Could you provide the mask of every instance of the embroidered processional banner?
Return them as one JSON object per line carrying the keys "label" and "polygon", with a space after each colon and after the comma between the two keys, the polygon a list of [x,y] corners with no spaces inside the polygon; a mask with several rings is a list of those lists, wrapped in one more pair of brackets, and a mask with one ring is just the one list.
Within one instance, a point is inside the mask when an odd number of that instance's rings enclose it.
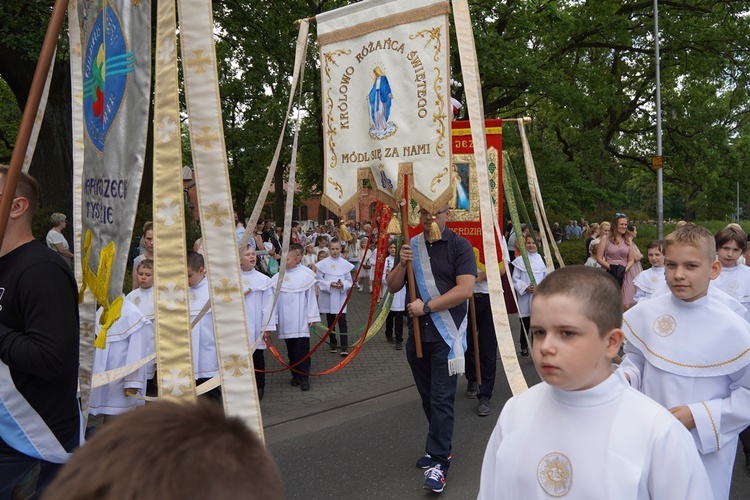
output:
{"label": "embroidered processional banner", "polygon": [[448,23],[449,3],[443,0],[369,0],[318,15],[317,20],[321,65],[325,157],[323,205],[341,215],[357,203],[362,179],[369,179],[378,199],[395,206],[403,194],[403,174],[410,173],[410,196],[426,208],[435,211],[451,199],[451,164],[449,128],[450,87]]}
{"label": "embroidered processional banner", "polygon": [[78,14],[81,28],[81,68],[83,86],[82,97],[84,133],[84,160],[81,184],[77,187],[81,193],[83,259],[82,264],[83,287],[89,287],[104,308],[102,333],[95,344],[103,348],[107,329],[118,317],[122,301],[122,285],[129,253],[143,169],[147,131],[151,72],[150,55],[151,34],[150,27],[151,8],[149,0],[77,0]]}

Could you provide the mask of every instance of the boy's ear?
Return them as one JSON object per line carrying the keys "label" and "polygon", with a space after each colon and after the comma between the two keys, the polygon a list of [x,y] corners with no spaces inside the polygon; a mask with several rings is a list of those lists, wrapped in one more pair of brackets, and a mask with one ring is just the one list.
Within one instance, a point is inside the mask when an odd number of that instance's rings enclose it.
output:
{"label": "boy's ear", "polygon": [[606,357],[610,359],[614,359],[617,355],[624,339],[624,333],[620,328],[616,328],[611,330],[605,334],[606,346]]}
{"label": "boy's ear", "polygon": [[710,278],[711,280],[715,280],[720,274],[722,269],[721,264],[718,260],[714,260],[711,267],[711,273]]}

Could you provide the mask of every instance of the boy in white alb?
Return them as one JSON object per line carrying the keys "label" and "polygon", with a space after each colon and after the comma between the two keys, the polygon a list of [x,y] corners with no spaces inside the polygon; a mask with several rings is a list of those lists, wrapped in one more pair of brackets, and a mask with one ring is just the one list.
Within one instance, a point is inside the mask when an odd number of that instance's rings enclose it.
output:
{"label": "boy in white alb", "polygon": [[[395,350],[402,350],[403,336],[403,313],[405,309],[406,289],[406,285],[396,292],[393,297],[390,310],[386,319],[385,328],[385,334],[386,338],[389,343],[394,343],[394,331],[395,333]],[[383,283],[382,288],[385,292],[387,289],[387,284],[386,279],[388,275],[395,266],[396,241],[389,242],[388,251],[389,255],[386,257],[385,262],[382,280]]]}
{"label": "boy in white alb", "polygon": [[[209,308],[191,330],[191,340],[194,372],[196,380],[196,387],[218,375],[218,361],[211,312]],[[192,324],[194,323],[210,300],[208,282],[205,271],[203,255],[193,252],[188,252],[187,257],[190,319]],[[217,387],[204,394],[207,399],[220,403],[222,402],[221,388]]]}
{"label": "boy in white alb", "polygon": [[721,271],[719,275],[714,281],[715,286],[727,293],[741,303],[749,311],[744,318],[750,322],[750,268],[743,265],[738,265],[738,260],[744,253],[747,246],[747,236],[738,224],[731,224],[715,234],[715,239],[717,251],[717,259],[721,265]]}
{"label": "boy in white alb", "polygon": [[[338,238],[333,238],[329,245],[329,256],[316,264],[316,276],[319,292],[319,307],[320,313],[325,313],[327,324],[330,328],[333,324],[337,315],[341,312],[337,325],[340,335],[341,356],[348,356],[348,330],[346,318],[346,309],[345,303],[348,292],[352,285],[351,271],[354,265],[341,257],[342,247]],[[330,352],[337,353],[337,339],[332,329],[329,339]]]}
{"label": "boy in white alb", "polygon": [[634,299],[636,303],[647,300],[665,283],[664,251],[664,242],[661,240],[653,240],[647,247],[647,254],[651,267],[641,272],[635,277],[634,282],[636,289]]}
{"label": "boy in white alb", "polygon": [[711,482],[715,499],[722,500],[728,499],[739,433],[750,424],[750,325],[708,292],[709,284],[722,270],[715,258],[715,242],[712,234],[705,228],[688,224],[670,234],[666,239],[666,281],[671,292],[638,304],[624,314],[623,327],[627,341],[620,369],[633,386],[666,408],[691,432]]}
{"label": "boy in white alb", "polygon": [[[94,358],[93,373],[100,373],[120,368],[136,363],[150,354],[148,347],[148,333],[152,324],[130,300],[123,300],[120,318],[114,322],[107,332],[105,349],[95,349]],[[89,415],[118,415],[144,404],[144,401],[129,396],[144,394],[146,386],[146,369],[145,365],[106,385],[91,389]],[[96,335],[102,329],[99,320],[104,308],[99,308],[96,315]]]}
{"label": "boy in white alb", "polygon": [[[534,288],[522,257],[518,257],[512,261],[513,274],[512,272],[513,285],[517,293],[518,299],[519,318],[522,324],[522,329],[520,336],[521,357],[527,358],[529,355],[528,345],[526,334],[530,335],[529,325],[530,315],[530,309]],[[537,252],[536,242],[530,233],[523,238],[532,272],[537,285],[547,276],[547,268],[541,256]]]}
{"label": "boy in white alb", "polygon": [[[243,290],[245,295],[245,310],[248,334],[250,346],[255,346],[253,353],[253,363],[255,370],[265,370],[265,359],[264,354],[266,347],[265,341],[261,339],[261,332],[276,331],[276,320],[273,314],[273,297],[272,280],[255,268],[257,261],[256,251],[248,244],[240,260]],[[261,371],[256,371],[255,375],[259,401],[263,399],[265,383],[265,374]]]}
{"label": "boy in white alb", "polygon": [[512,398],[505,405],[487,446],[482,466],[478,499],[483,500],[502,498],[527,500],[557,498],[594,499],[685,499],[704,500],[713,498],[708,478],[689,434],[677,420],[658,404],[628,386],[621,373],[613,372],[611,361],[616,356],[622,341],[622,297],[618,283],[602,270],[584,266],[568,266],[551,273],[535,290],[531,308],[532,351],[534,364],[543,382]]}
{"label": "boy in white alb", "polygon": [[[300,244],[290,244],[286,264],[286,269],[276,308],[278,337],[286,342],[289,364],[293,366],[291,386],[300,386],[302,391],[308,391],[310,387],[309,374],[311,366],[311,360],[308,356],[310,348],[310,328],[321,320],[315,295],[315,274],[307,268],[300,265],[303,250]],[[278,287],[278,274],[272,278],[272,284],[274,288]],[[299,361],[306,357],[303,362]]]}
{"label": "boy in white alb", "polygon": [[[153,261],[150,259],[143,259],[137,264],[136,273],[139,287],[129,293],[126,297],[129,301],[136,305],[141,312],[151,323],[148,328],[148,336],[147,351],[149,355],[155,353],[155,338],[153,322],[154,318],[153,268]],[[146,364],[147,392],[150,395],[155,395],[156,388],[155,381],[156,361],[154,360]]]}

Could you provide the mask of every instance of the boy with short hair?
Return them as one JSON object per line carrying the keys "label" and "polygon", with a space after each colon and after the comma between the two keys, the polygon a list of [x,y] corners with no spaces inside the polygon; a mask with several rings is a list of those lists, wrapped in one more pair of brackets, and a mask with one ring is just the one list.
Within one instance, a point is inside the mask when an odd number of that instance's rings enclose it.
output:
{"label": "boy with short hair", "polygon": [[[315,281],[315,274],[307,268],[299,265],[302,259],[303,247],[298,244],[290,244],[286,262],[286,269],[283,282],[276,306],[278,337],[284,340],[287,346],[289,365],[293,366],[308,355],[310,348],[310,328],[316,323],[320,321],[320,317],[314,289]],[[305,360],[293,367],[291,385],[300,386],[302,391],[310,390],[309,374],[311,366],[311,360],[308,356]],[[278,274],[272,278],[273,288],[278,287]]]}
{"label": "boy with short hair", "polygon": [[339,238],[333,238],[329,245],[329,256],[316,264],[316,278],[319,291],[319,311],[326,314],[326,322],[331,331],[329,338],[330,352],[337,353],[337,339],[332,327],[338,314],[340,316],[337,324],[340,334],[341,356],[348,356],[348,330],[346,316],[346,300],[347,294],[353,283],[351,276],[352,264],[341,257],[342,247]]}
{"label": "boy with short hair", "polygon": [[718,300],[713,293],[708,293],[709,283],[719,275],[722,266],[715,259],[716,252],[714,238],[710,231],[700,226],[686,225],[666,237],[666,281],[671,293],[655,297],[632,308],[624,315],[625,355],[620,368],[634,387],[665,407],[691,432],[711,482],[715,499],[728,499],[739,433],[750,423],[750,325]]}
{"label": "boy with short hair", "polygon": [[[251,244],[247,246],[240,259],[242,282],[245,300],[245,312],[250,346],[256,346],[253,350],[253,364],[256,370],[261,370],[265,370],[265,361],[264,352],[266,348],[266,342],[260,338],[263,332],[268,338],[268,332],[276,330],[276,320],[273,314],[273,298],[272,279],[255,269],[257,262],[257,255]],[[255,377],[259,400],[263,400],[265,384],[265,373],[261,371],[255,371]]]}
{"label": "boy with short hair", "polygon": [[688,432],[665,410],[656,403],[628,386],[621,374],[613,371],[611,361],[616,356],[623,338],[621,291],[614,279],[601,270],[585,266],[567,266],[552,273],[536,288],[531,306],[532,351],[534,364],[543,382],[512,398],[505,405],[487,446],[481,472],[479,499],[509,498],[546,499],[551,497],[586,498],[606,498],[613,495],[622,499],[674,498],[702,500],[712,498],[709,482]]}
{"label": "boy with short hair", "polygon": [[647,247],[647,257],[652,267],[641,272],[635,277],[634,282],[636,289],[634,297],[635,302],[645,301],[651,298],[655,291],[659,289],[665,282],[664,251],[664,242],[661,240],[652,240]]}
{"label": "boy with short hair", "polygon": [[[216,376],[219,372],[215,338],[210,308],[200,317],[201,312],[210,301],[208,281],[206,277],[204,258],[201,254],[189,251],[187,257],[190,319],[192,324],[200,316],[195,325],[191,330],[191,338],[194,373],[196,380],[196,387]],[[217,387],[203,394],[207,398],[218,403],[222,402],[221,388]]]}
{"label": "boy with short hair", "polygon": [[[151,323],[148,328],[147,332],[147,355],[155,353],[155,336],[153,324],[154,318],[153,263],[152,259],[142,259],[138,264],[136,268],[136,274],[139,287],[129,293],[126,297],[129,301],[136,305],[141,312]],[[154,381],[155,377],[156,361],[154,360],[146,364],[146,374],[149,396],[156,388]]]}

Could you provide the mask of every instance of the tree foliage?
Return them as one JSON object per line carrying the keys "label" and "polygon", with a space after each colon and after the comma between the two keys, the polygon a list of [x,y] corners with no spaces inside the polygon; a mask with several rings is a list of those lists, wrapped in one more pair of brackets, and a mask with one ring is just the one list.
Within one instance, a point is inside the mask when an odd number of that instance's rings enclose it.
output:
{"label": "tree foliage", "polygon": [[[564,216],[599,216],[615,209],[644,210],[655,216],[655,174],[648,168],[656,147],[654,16],[652,0],[472,0],[471,5],[487,118],[532,116],[528,133],[547,207]],[[663,134],[665,215],[680,218],[722,218],[731,214],[737,181],[748,202],[750,146],[748,135],[748,61],[750,49],[750,26],[746,0],[659,1]],[[233,195],[241,219],[249,215],[270,164],[286,112],[297,30],[293,22],[350,3],[344,0],[216,0],[213,7],[226,142]],[[0,158],[8,158],[52,3],[48,0],[0,3],[0,105]],[[298,179],[303,194],[320,193],[322,173],[322,141],[319,66],[313,21],[302,95],[289,119],[272,204],[277,221],[281,220],[286,168],[290,160],[292,127],[299,126]],[[49,113],[32,169],[63,209],[70,196],[69,88],[65,53],[60,51],[50,99]],[[518,168],[522,165],[518,132],[506,125],[504,143]],[[450,42],[454,80],[461,81],[459,57],[455,38]],[[462,86],[454,87],[455,96],[463,101]],[[12,93],[15,103],[6,98]]]}

